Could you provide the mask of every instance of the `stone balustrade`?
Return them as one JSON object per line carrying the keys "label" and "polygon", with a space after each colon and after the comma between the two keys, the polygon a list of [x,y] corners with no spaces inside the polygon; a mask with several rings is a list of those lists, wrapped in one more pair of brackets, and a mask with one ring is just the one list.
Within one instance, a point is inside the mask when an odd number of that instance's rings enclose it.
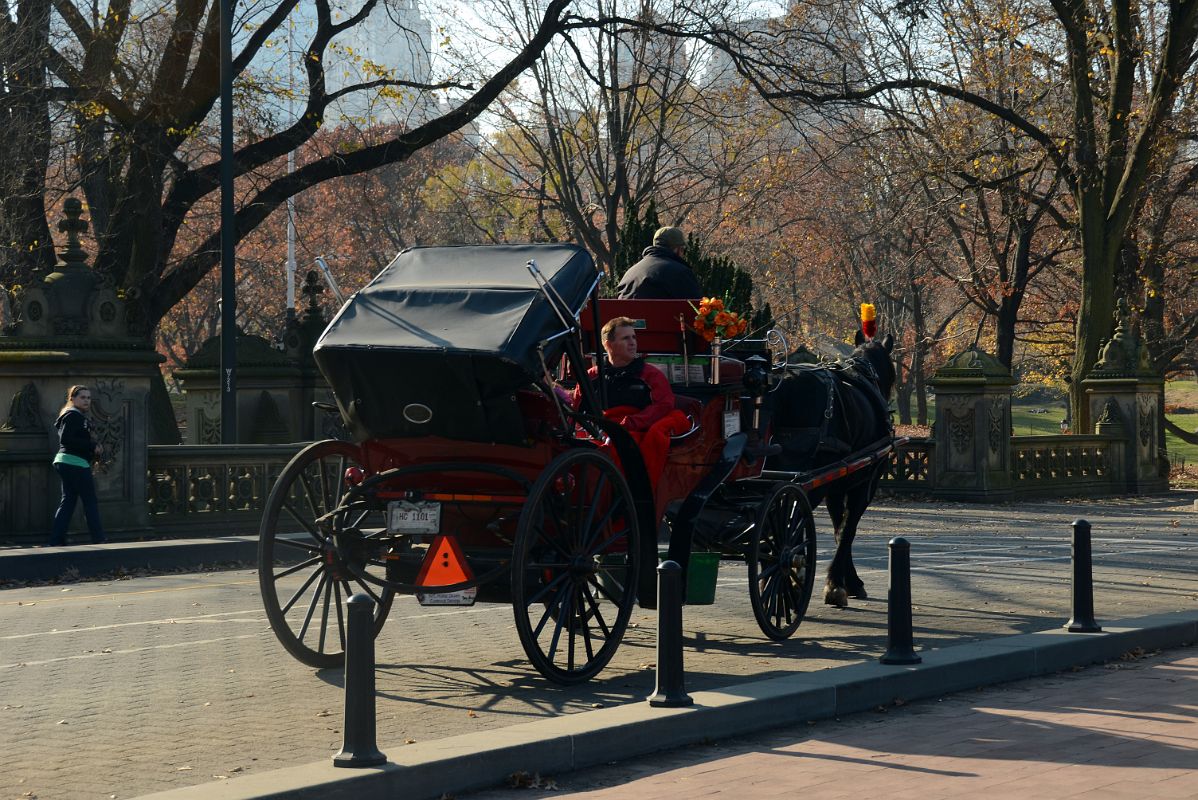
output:
{"label": "stone balustrade", "polygon": [[147,475],[148,512],[152,526],[157,534],[180,536],[201,536],[256,533],[262,510],[273,484],[285,466],[305,443],[272,445],[210,445],[150,446]]}

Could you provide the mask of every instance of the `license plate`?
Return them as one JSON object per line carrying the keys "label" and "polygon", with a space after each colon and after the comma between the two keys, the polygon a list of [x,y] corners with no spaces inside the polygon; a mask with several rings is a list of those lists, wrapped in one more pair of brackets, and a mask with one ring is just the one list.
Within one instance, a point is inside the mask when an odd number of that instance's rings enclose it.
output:
{"label": "license plate", "polygon": [[421,502],[393,501],[388,504],[388,531],[396,533],[440,533],[440,520],[441,504],[434,502]]}

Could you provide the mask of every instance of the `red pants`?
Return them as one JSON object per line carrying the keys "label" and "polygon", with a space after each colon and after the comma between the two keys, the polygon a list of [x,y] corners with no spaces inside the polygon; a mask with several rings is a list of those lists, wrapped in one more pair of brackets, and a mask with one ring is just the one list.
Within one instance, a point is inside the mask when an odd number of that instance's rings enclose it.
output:
{"label": "red pants", "polygon": [[[668,455],[671,436],[683,434],[690,430],[691,424],[687,417],[680,411],[675,409],[644,431],[627,430],[639,445],[651,486],[655,494]],[[606,410],[604,415],[613,420],[620,420],[629,415],[640,411],[624,405]],[[618,457],[613,448],[610,452],[619,464]]]}

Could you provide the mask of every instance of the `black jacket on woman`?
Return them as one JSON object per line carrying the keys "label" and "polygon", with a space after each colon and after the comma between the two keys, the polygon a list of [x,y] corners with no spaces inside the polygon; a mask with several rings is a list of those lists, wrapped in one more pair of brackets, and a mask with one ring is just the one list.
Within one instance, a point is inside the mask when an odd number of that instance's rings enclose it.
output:
{"label": "black jacket on woman", "polygon": [[79,409],[71,408],[61,414],[54,424],[59,433],[60,443],[58,452],[78,457],[92,463],[95,458],[95,449],[96,445],[91,435],[92,425],[89,419]]}

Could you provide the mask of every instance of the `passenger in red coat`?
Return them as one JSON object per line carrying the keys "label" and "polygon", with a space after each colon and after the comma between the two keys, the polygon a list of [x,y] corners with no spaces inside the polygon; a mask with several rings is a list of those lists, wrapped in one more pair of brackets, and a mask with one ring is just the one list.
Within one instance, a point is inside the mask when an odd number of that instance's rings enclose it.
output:
{"label": "passenger in red coat", "polygon": [[[664,373],[638,355],[634,320],[626,317],[616,317],[606,323],[601,331],[608,362],[604,370],[607,400],[606,416],[622,424],[639,444],[651,484],[655,490],[669,450],[670,436],[686,432],[689,428],[689,420],[675,408],[675,396]],[[587,374],[598,394],[599,390],[598,368],[593,366]],[[576,389],[571,399],[576,408],[581,399],[581,393]]]}
{"label": "passenger in red coat", "polygon": [[[645,362],[644,357],[638,355],[634,320],[626,317],[616,317],[606,323],[601,331],[608,362],[604,370],[604,382],[606,386],[607,410],[618,412],[610,415],[632,431],[645,431],[672,411],[675,403],[674,394],[666,377],[658,368]],[[587,372],[596,392],[600,391],[597,366]]]}

